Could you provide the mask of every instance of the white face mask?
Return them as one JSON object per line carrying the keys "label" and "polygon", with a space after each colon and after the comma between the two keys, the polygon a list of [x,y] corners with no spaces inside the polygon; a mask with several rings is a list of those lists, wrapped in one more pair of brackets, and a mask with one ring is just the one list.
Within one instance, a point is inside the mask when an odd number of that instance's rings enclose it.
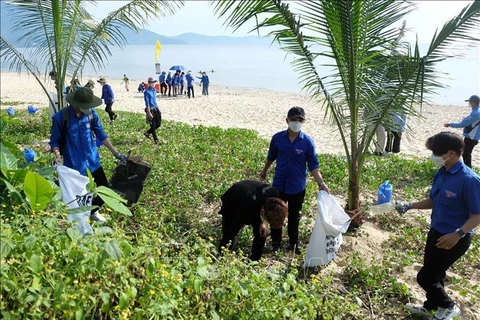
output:
{"label": "white face mask", "polygon": [[431,158],[431,160],[435,166],[440,167],[444,166],[446,160],[444,160],[442,156],[437,156],[432,153]]}
{"label": "white face mask", "polygon": [[288,124],[289,128],[294,132],[299,132],[302,128],[303,124],[299,121],[290,121]]}

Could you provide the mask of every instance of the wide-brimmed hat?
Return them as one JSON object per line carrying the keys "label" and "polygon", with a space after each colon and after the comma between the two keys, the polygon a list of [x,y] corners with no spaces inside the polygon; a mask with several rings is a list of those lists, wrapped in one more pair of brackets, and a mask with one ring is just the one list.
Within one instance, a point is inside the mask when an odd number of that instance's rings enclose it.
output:
{"label": "wide-brimmed hat", "polygon": [[106,83],[106,79],[103,77],[102,77],[98,79],[97,82],[102,83]]}
{"label": "wide-brimmed hat", "polygon": [[70,93],[66,96],[66,100],[69,104],[78,109],[82,112],[86,114],[90,113],[92,108],[102,105],[102,99],[94,95],[92,89],[84,87],[80,87],[75,91]]}
{"label": "wide-brimmed hat", "polygon": [[149,77],[147,81],[150,83],[154,83],[158,81],[152,77]]}

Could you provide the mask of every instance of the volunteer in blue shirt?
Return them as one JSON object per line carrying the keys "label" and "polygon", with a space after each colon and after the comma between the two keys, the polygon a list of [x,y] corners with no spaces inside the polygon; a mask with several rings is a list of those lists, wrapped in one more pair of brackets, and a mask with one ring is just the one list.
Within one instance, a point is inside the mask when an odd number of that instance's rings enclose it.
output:
{"label": "volunteer in blue shirt", "polygon": [[102,85],[102,94],[101,99],[103,99],[105,104],[106,105],[105,110],[108,114],[111,122],[112,122],[117,119],[118,115],[112,111],[112,106],[114,102],[114,94],[112,89],[110,85],[106,83],[106,79],[102,77],[96,81]]}
{"label": "volunteer in blue shirt", "polygon": [[200,82],[202,86],[202,95],[209,95],[208,89],[209,85],[209,78],[206,72],[202,72],[202,77],[196,77],[200,79]]}
{"label": "volunteer in blue shirt", "polygon": [[414,313],[429,316],[431,312],[436,311],[435,317],[430,319],[441,320],[452,319],[460,314],[460,310],[444,289],[444,283],[446,272],[469,248],[473,231],[480,223],[480,176],[464,164],[460,159],[465,146],[461,136],[452,132],[442,132],[429,138],[426,143],[426,147],[432,151],[431,159],[435,165],[440,167],[434,177],[429,197],[419,202],[397,204],[396,209],[401,215],[411,208],[418,209],[432,209],[430,230],[426,242],[423,266],[417,276],[417,282],[426,292],[426,300],[423,305],[407,304],[407,309]]}
{"label": "volunteer in blue shirt", "polygon": [[167,91],[166,76],[166,72],[164,71],[162,71],[161,75],[159,77],[160,88],[160,92],[162,95],[166,95]]}
{"label": "volunteer in blue shirt", "polygon": [[150,128],[143,134],[150,140],[152,135],[155,144],[159,143],[158,142],[158,137],[155,131],[160,127],[162,119],[161,113],[158,107],[157,103],[155,85],[156,81],[153,77],[149,77],[148,80],[149,87],[144,91],[144,95],[146,118],[148,124],[149,122]]}
{"label": "volunteer in blue shirt", "polygon": [[[306,187],[306,174],[307,167],[312,174],[320,189],[328,192],[329,190],[323,179],[319,169],[319,164],[313,139],[301,131],[303,125],[306,119],[304,109],[300,107],[293,107],[288,112],[286,121],[288,125],[288,129],[277,133],[272,137],[266,161],[263,169],[260,174],[261,179],[265,179],[269,168],[276,161],[275,173],[272,185],[280,192],[280,198],[288,203],[288,224],[289,250],[294,250],[296,254],[300,252],[298,241],[300,214],[304,200]],[[281,246],[282,234],[282,228],[271,229],[272,243],[273,252],[279,250]]]}
{"label": "volunteer in blue shirt", "polygon": [[[55,156],[55,160],[58,164],[62,163],[62,158],[60,154],[60,146],[63,146],[63,165],[75,170],[86,177],[88,167],[97,186],[108,186],[108,181],[100,161],[99,155],[95,140],[97,139],[101,141],[117,159],[123,160],[127,159],[124,155],[120,154],[112,144],[105,133],[97,113],[93,108],[102,104],[101,98],[95,96],[90,88],[80,87],[75,91],[67,95],[66,100],[69,104],[68,109],[69,119],[67,128],[63,128],[64,124],[63,111],[61,110],[52,117],[52,124],[50,140],[50,147]],[[93,204],[99,206],[103,205],[103,201],[98,197],[94,199]],[[97,220],[106,220],[95,211],[91,215]]]}
{"label": "volunteer in blue shirt", "polygon": [[189,99],[191,95],[192,97],[193,99],[194,97],[194,86],[193,81],[194,83],[194,78],[191,73],[191,71],[188,71],[187,76],[186,74],[187,90],[188,97]]}
{"label": "volunteer in blue shirt", "polygon": [[171,74],[171,70],[170,72],[169,70],[166,78],[166,83],[168,86],[168,96],[171,97],[172,86],[172,82],[173,78]]}
{"label": "volunteer in blue shirt", "polygon": [[463,155],[463,160],[466,165],[471,168],[472,167],[471,162],[473,148],[477,145],[480,138],[480,112],[479,107],[480,99],[478,95],[473,95],[467,100],[464,102],[469,102],[469,106],[470,106],[472,110],[469,116],[465,117],[461,122],[455,123],[445,123],[444,126],[446,127],[459,128],[464,128],[463,132],[465,147]]}

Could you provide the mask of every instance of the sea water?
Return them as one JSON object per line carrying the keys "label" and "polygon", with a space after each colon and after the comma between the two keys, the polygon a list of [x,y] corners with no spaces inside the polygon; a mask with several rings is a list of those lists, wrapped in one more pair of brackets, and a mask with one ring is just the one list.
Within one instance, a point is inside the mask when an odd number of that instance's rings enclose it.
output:
{"label": "sea water", "polygon": [[[265,89],[292,92],[300,92],[303,84],[299,83],[298,76],[292,67],[291,62],[295,59],[293,55],[288,55],[275,44],[262,43],[254,44],[202,45],[198,44],[172,45],[164,45],[159,55],[159,61],[162,70],[167,70],[173,65],[182,65],[196,76],[200,76],[199,71],[207,71],[211,84],[227,86]],[[438,104],[466,105],[464,100],[472,95],[480,93],[480,48],[473,48],[463,52],[466,57],[448,59],[438,63],[438,71],[443,72],[438,77],[445,77],[440,82],[450,87],[436,91],[439,93],[431,98],[432,102]],[[90,66],[86,66],[83,71],[83,78],[102,76],[121,79],[125,73],[130,79],[132,85],[146,79],[150,76],[159,77],[155,73],[155,44],[145,45],[127,46],[123,49],[116,47],[111,48],[112,56],[107,58],[106,68],[96,71]],[[318,67],[317,71],[323,76],[331,74],[332,67]],[[320,57],[315,60],[317,66],[331,62],[326,58]],[[2,62],[2,71],[8,71],[7,64]],[[425,54],[427,46],[421,46],[421,54]],[[28,60],[28,53],[23,49],[19,50],[25,54]],[[39,66],[40,71],[45,69]]]}

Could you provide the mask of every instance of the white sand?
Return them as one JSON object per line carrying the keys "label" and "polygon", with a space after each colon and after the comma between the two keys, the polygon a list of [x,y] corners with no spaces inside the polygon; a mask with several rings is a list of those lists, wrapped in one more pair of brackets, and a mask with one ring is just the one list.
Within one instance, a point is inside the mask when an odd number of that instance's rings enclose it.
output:
{"label": "white sand", "polygon": [[[196,125],[217,126],[224,128],[246,128],[258,131],[262,137],[269,138],[275,133],[286,128],[286,113],[291,106],[302,106],[305,110],[308,119],[303,130],[314,138],[318,153],[345,154],[340,138],[336,131],[335,127],[324,121],[324,111],[304,95],[300,94],[259,89],[248,89],[214,86],[209,87],[210,97],[201,97],[201,87],[195,85],[195,92],[196,96],[193,100],[186,97],[168,98],[159,97],[158,101],[164,119],[183,122]],[[446,130],[453,131],[461,134],[462,129],[450,129],[442,127],[444,122],[457,122],[469,114],[470,110],[466,103],[459,101],[459,106],[443,105],[424,105],[422,109],[423,118],[409,119],[408,125],[411,129],[402,137],[401,153],[405,155],[412,155],[424,157],[429,157],[430,151],[425,148],[426,139],[436,133]],[[20,76],[14,73],[1,73],[1,93],[0,97],[2,108],[8,107],[10,102],[17,101],[22,103],[14,108],[25,108],[30,104],[40,107],[48,106],[48,100],[43,91],[34,78],[25,74]],[[139,82],[146,79],[130,79],[130,92],[126,92],[120,79],[110,79],[109,82],[115,93],[114,110],[144,112],[143,94],[136,91]],[[480,145],[474,149],[472,162],[474,166],[480,167]],[[50,92],[54,91],[53,82],[46,80]],[[101,87],[97,84],[94,91],[97,95],[101,96]],[[89,78],[83,78],[81,83],[85,84]]]}

